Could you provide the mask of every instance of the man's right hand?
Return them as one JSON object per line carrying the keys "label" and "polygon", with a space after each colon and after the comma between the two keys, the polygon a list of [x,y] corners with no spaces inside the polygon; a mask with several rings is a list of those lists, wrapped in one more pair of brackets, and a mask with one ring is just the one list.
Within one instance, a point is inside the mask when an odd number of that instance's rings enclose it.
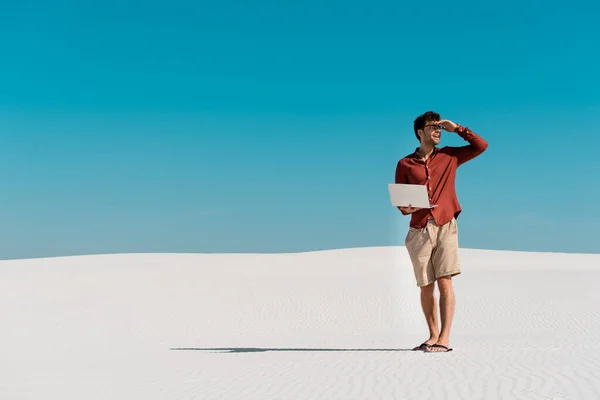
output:
{"label": "man's right hand", "polygon": [[411,214],[421,209],[422,208],[413,207],[412,208],[410,204],[408,207],[399,207],[399,209],[405,213],[410,214]]}

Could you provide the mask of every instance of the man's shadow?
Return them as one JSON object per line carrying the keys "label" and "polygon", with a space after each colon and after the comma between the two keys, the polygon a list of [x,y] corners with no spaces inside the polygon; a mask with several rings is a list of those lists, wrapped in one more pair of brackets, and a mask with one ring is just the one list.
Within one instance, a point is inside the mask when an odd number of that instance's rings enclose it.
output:
{"label": "man's shadow", "polygon": [[197,351],[223,353],[246,353],[269,352],[389,352],[412,351],[414,349],[387,349],[383,348],[379,349],[363,349],[335,348],[273,348],[231,347],[225,348],[172,348],[169,350],[182,351]]}

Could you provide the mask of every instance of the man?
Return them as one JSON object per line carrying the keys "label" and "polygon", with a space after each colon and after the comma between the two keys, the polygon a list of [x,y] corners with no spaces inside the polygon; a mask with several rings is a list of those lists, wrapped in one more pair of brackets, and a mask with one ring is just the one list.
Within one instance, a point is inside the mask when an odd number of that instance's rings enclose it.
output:
{"label": "man", "polygon": [[[420,289],[421,304],[430,333],[429,339],[413,349],[430,352],[451,351],[449,340],[455,302],[452,278],[461,273],[458,255],[458,229],[456,220],[461,211],[455,190],[455,179],[457,167],[483,153],[488,148],[488,143],[468,128],[447,120],[442,120],[437,112],[428,111],[416,118],[414,122],[414,132],[421,145],[413,153],[401,159],[396,166],[395,183],[402,183],[426,185],[431,204],[437,206],[429,209],[420,209],[413,207],[398,207],[402,214],[411,216],[408,233],[404,241],[411,260],[417,284]],[[452,147],[448,146],[438,149],[442,129],[451,132],[455,132],[470,144],[460,147]],[[438,327],[438,306],[434,291],[436,281],[440,294],[441,332]]]}

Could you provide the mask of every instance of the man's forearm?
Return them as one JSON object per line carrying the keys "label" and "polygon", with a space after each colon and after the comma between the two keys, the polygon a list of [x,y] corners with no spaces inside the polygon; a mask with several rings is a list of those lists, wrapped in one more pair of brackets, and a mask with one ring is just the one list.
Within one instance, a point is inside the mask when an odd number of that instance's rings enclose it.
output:
{"label": "man's forearm", "polygon": [[480,155],[487,149],[488,145],[487,141],[468,128],[458,125],[454,132],[469,143],[469,145],[453,148],[451,152],[458,160],[458,166]]}
{"label": "man's forearm", "polygon": [[470,144],[475,152],[481,153],[487,149],[488,145],[487,141],[467,127],[464,127],[458,124],[455,132],[462,138]]}

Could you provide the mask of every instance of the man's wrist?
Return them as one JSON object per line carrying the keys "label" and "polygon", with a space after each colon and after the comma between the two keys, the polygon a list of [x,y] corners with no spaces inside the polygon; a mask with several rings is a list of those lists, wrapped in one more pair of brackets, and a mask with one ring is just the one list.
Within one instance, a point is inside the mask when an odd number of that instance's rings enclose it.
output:
{"label": "man's wrist", "polygon": [[456,128],[454,130],[455,133],[462,134],[466,131],[466,128],[459,124],[456,124]]}

